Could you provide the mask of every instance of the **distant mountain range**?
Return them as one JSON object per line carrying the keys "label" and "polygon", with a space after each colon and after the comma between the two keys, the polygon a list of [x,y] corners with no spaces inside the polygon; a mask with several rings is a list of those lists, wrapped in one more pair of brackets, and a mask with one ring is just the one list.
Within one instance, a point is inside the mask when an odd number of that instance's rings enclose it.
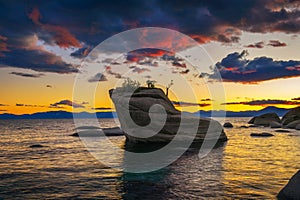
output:
{"label": "distant mountain range", "polygon": [[[226,111],[226,117],[251,117],[261,115],[267,113],[277,113],[277,115],[282,116],[287,112],[289,111],[289,109],[274,107],[276,106],[270,106],[260,110],[239,111]],[[204,111],[200,110],[200,111],[193,113],[194,114],[198,116],[206,117],[210,117],[212,112],[212,111]],[[213,113],[214,117],[219,117],[224,116],[225,111],[213,111]]]}
{"label": "distant mountain range", "polygon": [[51,111],[47,112],[41,112],[30,114],[17,115],[13,114],[0,114],[0,119],[72,119],[73,117],[80,118],[94,118],[96,113],[97,118],[112,118],[117,117],[116,113],[114,112],[104,112],[90,113],[86,112],[74,113],[65,111]]}
{"label": "distant mountain range", "polygon": [[[96,114],[97,118],[116,118],[117,116],[116,112],[103,112],[91,113],[85,112],[75,113],[64,111],[51,111],[47,112],[42,112],[31,114],[16,115],[14,114],[0,114],[0,119],[71,119],[75,116],[77,118],[94,118]],[[251,117],[267,113],[271,113],[272,112],[276,113],[280,116],[283,116],[289,109],[282,108],[278,108],[273,106],[270,106],[263,109],[256,111],[241,111],[237,112],[233,111],[226,111],[226,117]],[[212,111],[202,111],[202,110],[191,114],[192,114],[203,117],[210,117],[212,112]],[[213,111],[213,115],[215,117],[219,117],[224,116],[225,111]]]}

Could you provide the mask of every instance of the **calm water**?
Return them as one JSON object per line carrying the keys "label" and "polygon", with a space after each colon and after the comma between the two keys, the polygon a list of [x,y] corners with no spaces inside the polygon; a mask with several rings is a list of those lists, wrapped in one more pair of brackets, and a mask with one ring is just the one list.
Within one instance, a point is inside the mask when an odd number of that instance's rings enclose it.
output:
{"label": "calm water", "polygon": [[[170,166],[155,172],[144,174],[129,174],[104,166],[89,153],[79,138],[67,136],[74,132],[73,120],[0,120],[0,199],[79,199],[210,199],[274,199],[279,190],[286,184],[288,180],[300,167],[300,132],[294,131],[290,133],[277,133],[268,128],[256,128],[242,129],[238,127],[246,124],[249,118],[229,118],[228,121],[232,122],[235,127],[226,131],[229,141],[222,146],[215,149],[204,159],[199,159],[196,153],[192,151],[187,153]],[[274,133],[276,137],[266,138],[253,138],[249,136],[251,132],[261,132],[263,131]],[[113,119],[104,119],[100,121],[102,127],[116,126]],[[124,142],[124,137],[112,137],[112,141],[122,146]],[[34,144],[43,144],[45,148],[28,148]],[[110,152],[103,152],[103,159],[109,159]]]}

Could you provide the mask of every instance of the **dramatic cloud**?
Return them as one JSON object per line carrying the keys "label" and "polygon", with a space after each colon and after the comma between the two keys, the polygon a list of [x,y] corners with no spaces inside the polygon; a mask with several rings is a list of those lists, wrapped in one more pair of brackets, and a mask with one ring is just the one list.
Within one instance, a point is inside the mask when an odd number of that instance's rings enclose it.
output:
{"label": "dramatic cloud", "polygon": [[[242,32],[265,33],[279,32],[293,34],[299,34],[300,28],[300,10],[298,1],[247,0],[243,1],[232,0],[222,1],[181,1],[177,0],[151,1],[138,1],[134,0],[122,1],[113,0],[109,1],[101,1],[87,0],[83,2],[77,1],[72,2],[56,0],[52,1],[6,1],[1,3],[0,10],[1,31],[0,40],[0,65],[20,68],[31,69],[41,72],[70,73],[79,72],[76,68],[52,52],[47,52],[40,49],[28,49],[20,46],[21,42],[33,35],[37,35],[40,44],[44,44],[56,46],[66,49],[74,48],[73,57],[82,58],[90,51],[89,47],[93,47],[113,35],[132,28],[145,27],[160,27],[174,29],[190,36],[200,43],[207,43],[213,41],[224,43],[234,43],[239,41]],[[156,37],[159,45],[173,49],[180,47],[184,48],[190,45],[185,40],[176,41],[177,34],[160,37],[158,33]],[[148,33],[144,33],[141,37],[137,37],[138,42],[151,45],[148,40],[143,40]],[[282,42],[278,43],[272,42],[270,46],[285,46]],[[135,60],[135,56],[128,56],[128,60]],[[49,60],[56,61],[49,63]]]}
{"label": "dramatic cloud", "polygon": [[140,49],[133,51],[127,53],[126,57],[127,61],[132,62],[139,62],[145,59],[146,58],[153,58],[165,56],[174,56],[174,53],[173,53],[159,49],[156,49],[146,48],[144,49]]}
{"label": "dramatic cloud", "polygon": [[44,40],[51,44],[54,43],[59,46],[64,48],[73,47],[81,47],[81,45],[79,41],[65,28],[61,26],[54,25],[48,24],[44,24],[40,22],[40,20],[42,17],[38,9],[39,8],[34,7],[30,13],[28,13],[28,17],[37,25],[39,26],[49,34],[51,35],[51,41]]}
{"label": "dramatic cloud", "polygon": [[267,100],[255,100],[239,102],[228,102],[221,104],[224,105],[245,105],[256,106],[273,105],[300,105],[300,102],[284,100],[273,99],[269,99]]}
{"label": "dramatic cloud", "polygon": [[294,101],[300,101],[300,97],[298,97],[296,98],[291,99]]}
{"label": "dramatic cloud", "polygon": [[196,106],[205,107],[210,105],[212,104],[204,103],[196,103],[188,102],[176,101],[172,101],[173,105],[176,106],[187,107],[192,106]]}
{"label": "dramatic cloud", "polygon": [[57,107],[66,105],[67,106],[72,106],[74,108],[84,108],[84,106],[80,104],[73,102],[70,100],[61,100],[61,101],[51,104],[50,106],[54,108]]}
{"label": "dramatic cloud", "polygon": [[9,74],[11,74],[24,77],[37,78],[42,77],[40,76],[44,76],[45,75],[40,73],[40,74],[23,73],[21,72],[12,72]]}
{"label": "dramatic cloud", "polygon": [[278,47],[283,47],[287,46],[287,44],[283,42],[281,42],[277,40],[270,40],[268,44],[269,46]]}
{"label": "dramatic cloud", "polygon": [[228,55],[220,62],[216,63],[213,74],[201,74],[213,79],[217,78],[219,72],[224,82],[231,82],[248,83],[253,84],[264,81],[282,78],[296,77],[300,76],[300,61],[288,60],[290,61],[276,61],[271,58],[265,57],[257,57],[249,61],[246,57],[248,54],[247,50],[240,53],[236,52]]}
{"label": "dramatic cloud", "polygon": [[88,78],[88,82],[96,82],[107,81],[107,79],[102,73],[98,73],[92,77],[89,79]]}

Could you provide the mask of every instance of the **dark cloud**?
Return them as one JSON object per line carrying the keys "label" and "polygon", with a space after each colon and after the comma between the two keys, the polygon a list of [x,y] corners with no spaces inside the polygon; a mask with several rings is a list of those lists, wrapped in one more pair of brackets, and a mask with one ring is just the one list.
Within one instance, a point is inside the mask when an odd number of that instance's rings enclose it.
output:
{"label": "dark cloud", "polygon": [[175,106],[187,107],[192,106],[196,106],[205,107],[210,105],[212,104],[204,103],[196,103],[188,102],[176,101],[172,101],[172,102],[174,105]]}
{"label": "dark cloud", "polygon": [[264,42],[262,41],[260,42],[258,42],[254,44],[250,44],[245,47],[252,48],[263,48],[264,46]]}
{"label": "dark cloud", "polygon": [[71,73],[78,72],[78,71],[77,67],[67,63],[63,61],[61,57],[57,56],[56,55],[46,51],[38,50],[31,50],[13,49],[8,55],[7,53],[5,57],[0,57],[0,67],[13,67],[18,68],[29,69],[40,72],[48,72],[64,74],[65,73]]}
{"label": "dark cloud", "polygon": [[101,110],[99,111],[104,110],[112,110],[112,108],[108,107],[97,107],[95,108],[91,108],[94,110]]}
{"label": "dark cloud", "polygon": [[[174,29],[190,36],[200,43],[207,43],[213,41],[228,43],[238,42],[243,31],[262,33],[281,32],[285,33],[298,34],[300,30],[299,16],[300,18],[299,1],[244,0],[210,1],[206,0],[200,1],[163,0],[139,1],[135,0],[121,1],[114,0],[106,1],[87,0],[83,1],[4,1],[0,3],[0,62],[1,66],[8,66],[35,70],[41,72],[67,73],[78,72],[76,68],[50,52],[46,53],[40,49],[30,49],[19,46],[20,42],[33,35],[37,36],[41,43],[58,46],[62,48],[74,48],[73,57],[82,58],[87,54],[87,46],[93,47],[116,33],[138,27],[161,27]],[[169,44],[165,37],[158,41],[165,45]],[[185,41],[178,41],[177,46],[183,46]],[[48,60],[55,60],[55,62],[48,63]],[[167,37],[172,40],[172,36]]]}
{"label": "dark cloud", "polygon": [[249,61],[246,57],[249,53],[246,51],[242,51],[241,53],[235,52],[228,55],[220,62],[216,63],[216,64],[213,70],[215,71],[211,74],[201,74],[213,79],[217,79],[219,72],[224,82],[234,82],[254,84],[259,82],[283,78],[297,77],[300,76],[300,61],[288,60],[290,61],[276,61],[271,58],[265,57],[257,57]]}
{"label": "dark cloud", "polygon": [[74,108],[84,108],[84,106],[80,104],[73,102],[70,100],[61,100],[61,101],[51,104],[50,107],[54,108],[58,108],[57,107],[66,105],[67,106],[72,106]]}
{"label": "dark cloud", "polygon": [[92,77],[89,79],[88,78],[88,82],[96,82],[107,81],[107,79],[102,73],[98,73]]}
{"label": "dark cloud", "polygon": [[228,102],[221,104],[224,105],[245,105],[256,106],[273,105],[300,105],[300,102],[284,100],[273,99],[269,99],[267,100],[255,100],[239,102]]}
{"label": "dark cloud", "polygon": [[278,47],[282,47],[287,46],[287,44],[283,42],[281,42],[277,40],[270,40],[268,44],[269,46]]}
{"label": "dark cloud", "polygon": [[[266,45],[276,47],[282,47],[287,46],[287,44],[283,42],[281,42],[277,40],[269,40],[268,44]],[[264,48],[265,46],[265,42],[261,41],[253,44],[250,44],[245,47],[249,48]]]}
{"label": "dark cloud", "polygon": [[188,69],[185,70],[178,73],[182,74],[187,74],[191,71]]}
{"label": "dark cloud", "polygon": [[6,104],[0,104],[0,106],[9,106]]}
{"label": "dark cloud", "polygon": [[185,63],[181,63],[177,61],[173,61],[172,64],[173,66],[182,68],[186,68],[186,64]]}
{"label": "dark cloud", "polygon": [[140,74],[145,72],[149,72],[150,70],[146,68],[142,68],[134,66],[135,67],[131,69],[133,69],[132,72]]}
{"label": "dark cloud", "polygon": [[73,57],[81,59],[86,57],[91,51],[93,48],[91,46],[88,46],[80,48],[72,53],[71,52],[71,56],[73,56]]}
{"label": "dark cloud", "polygon": [[50,84],[46,85],[47,88],[52,88],[52,85],[48,85]]}
{"label": "dark cloud", "polygon": [[118,73],[112,71],[110,66],[106,66],[105,70],[107,74],[114,76],[114,77],[119,79],[123,77],[122,76],[120,73]]}
{"label": "dark cloud", "polygon": [[16,103],[15,106],[20,107],[46,107],[44,105],[40,105],[26,104],[20,103]]}
{"label": "dark cloud", "polygon": [[42,77],[40,76],[44,76],[45,75],[40,73],[40,74],[23,73],[21,72],[12,72],[9,74],[11,74],[24,77],[37,78]]}
{"label": "dark cloud", "polygon": [[291,99],[294,101],[300,101],[300,97],[298,97],[296,98]]}
{"label": "dark cloud", "polygon": [[208,98],[204,99],[199,100],[201,101],[212,101],[212,99]]}

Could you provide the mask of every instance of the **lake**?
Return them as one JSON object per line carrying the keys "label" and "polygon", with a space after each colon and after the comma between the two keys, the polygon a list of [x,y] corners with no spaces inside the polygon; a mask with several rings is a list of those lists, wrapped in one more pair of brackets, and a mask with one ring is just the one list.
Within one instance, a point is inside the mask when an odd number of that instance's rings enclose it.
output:
{"label": "lake", "polygon": [[[205,158],[200,159],[195,151],[189,151],[169,166],[157,171],[139,174],[128,173],[105,166],[91,155],[79,137],[68,136],[74,132],[74,121],[69,119],[17,120],[0,120],[0,199],[275,199],[277,194],[288,181],[291,176],[300,169],[300,132],[292,129],[290,133],[276,133],[274,129],[257,127],[245,129],[239,126],[246,125],[249,118],[226,118],[229,122],[233,123],[234,128],[225,130],[229,140],[211,151]],[[265,138],[258,138],[250,137],[251,132],[266,132],[273,133],[275,137]],[[99,155],[103,161],[117,156],[122,161],[122,155],[114,155],[108,150]],[[99,119],[102,128],[116,126],[113,119]],[[121,146],[125,144],[124,136],[110,137],[113,142]],[[44,148],[30,148],[29,145],[42,144]],[[89,124],[89,119],[82,119],[83,123]]]}

